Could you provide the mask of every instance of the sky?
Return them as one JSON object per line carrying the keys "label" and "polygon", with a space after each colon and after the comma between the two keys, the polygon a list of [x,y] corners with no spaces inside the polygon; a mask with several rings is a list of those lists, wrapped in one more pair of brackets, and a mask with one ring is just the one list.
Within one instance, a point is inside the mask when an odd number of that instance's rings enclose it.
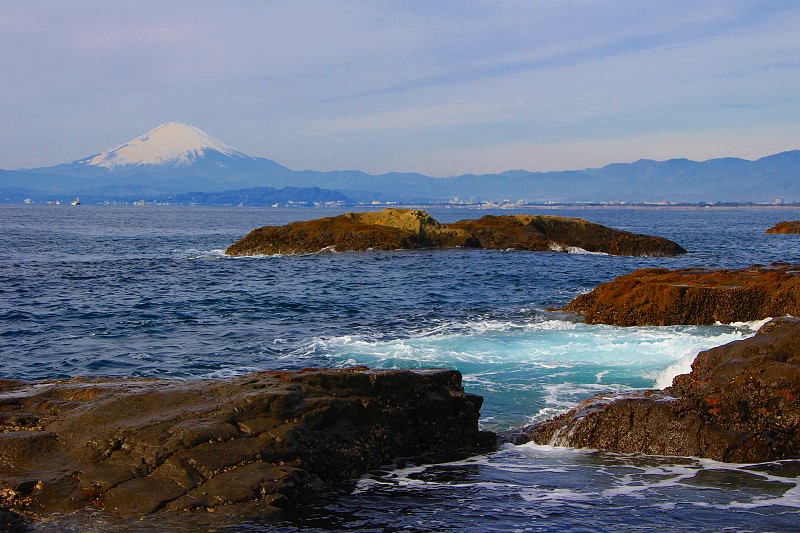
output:
{"label": "sky", "polygon": [[511,169],[541,171],[586,168],[644,159],[740,157],[754,159],[800,146],[800,0],[547,0],[381,1],[139,0],[135,2],[74,0],[0,0],[0,169],[33,168],[75,160],[107,150],[170,120],[189,123],[249,155],[268,158],[294,169],[418,172],[436,176],[499,172]]}

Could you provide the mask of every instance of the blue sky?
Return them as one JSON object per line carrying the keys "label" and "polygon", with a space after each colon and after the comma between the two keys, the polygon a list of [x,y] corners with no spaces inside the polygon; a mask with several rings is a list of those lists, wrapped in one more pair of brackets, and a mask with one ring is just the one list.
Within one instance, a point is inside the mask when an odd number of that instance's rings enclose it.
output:
{"label": "blue sky", "polygon": [[800,146],[800,2],[795,0],[658,1],[636,0],[335,1],[169,0],[125,2],[89,1],[0,0],[0,168],[36,167],[74,160],[115,146],[166,121],[188,122],[248,154],[273,159],[293,169],[358,169],[370,172],[415,171],[437,176],[495,172],[511,169],[542,170],[575,169],[640,159],[739,157],[751,159]]}

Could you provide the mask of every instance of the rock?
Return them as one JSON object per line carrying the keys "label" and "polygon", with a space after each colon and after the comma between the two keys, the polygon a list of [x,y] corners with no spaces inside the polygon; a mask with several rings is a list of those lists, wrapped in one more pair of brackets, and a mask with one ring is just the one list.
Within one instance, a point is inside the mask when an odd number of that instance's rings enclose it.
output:
{"label": "rock", "polygon": [[478,431],[478,416],[482,398],[463,392],[460,373],[451,370],[375,371],[360,367],[346,370],[307,370],[296,372],[264,372],[226,379],[187,381],[145,379],[77,378],[56,381],[7,383],[0,390],[0,503],[0,521],[94,507],[122,517],[137,517],[165,511],[213,510],[258,513],[271,512],[352,479],[399,456],[478,450],[495,445],[494,434]]}
{"label": "rock", "polygon": [[693,364],[691,373],[677,376],[670,387],[662,391],[653,390],[623,395],[593,397],[567,413],[549,421],[509,434],[505,438],[519,443],[531,440],[540,444],[593,448],[625,453],[704,457],[727,462],[761,462],[800,457],[800,319],[776,319],[766,324],[755,337],[735,342],[700,353]]}
{"label": "rock", "polygon": [[617,230],[581,219],[554,216],[530,215],[496,216],[488,215],[476,220],[465,220],[450,224],[446,227],[465,230],[476,237],[481,248],[490,249],[513,249],[535,251],[569,251],[573,249],[596,253],[633,256],[674,256],[687,252],[681,246],[667,239]]}
{"label": "rock", "polygon": [[770,234],[800,234],[800,221],[784,221],[778,223],[772,227],[766,230],[765,233]]}
{"label": "rock", "polygon": [[514,216],[485,216],[477,220],[465,220],[449,225],[441,224],[424,211],[388,208],[378,212],[351,213],[281,226],[267,226],[254,230],[228,248],[225,253],[231,256],[314,253],[326,250],[339,251],[390,250],[424,248],[452,248],[456,247],[542,251],[568,251],[575,249],[618,255],[643,255],[670,256],[687,252],[681,246],[666,239],[616,230],[580,219],[549,216],[518,215]]}
{"label": "rock", "polygon": [[423,211],[413,210],[386,209],[379,212],[353,213],[301,222],[296,222],[283,226],[266,226],[252,231],[227,249],[226,254],[235,256],[250,255],[295,254],[315,253],[324,250],[347,251],[412,249],[417,248],[469,246],[473,244],[472,236],[464,232],[448,230]]}
{"label": "rock", "polygon": [[694,268],[676,270],[658,269],[641,269],[602,284],[590,292],[579,296],[567,305],[564,310],[583,314],[585,322],[592,324],[607,324],[623,326],[666,325],[692,324],[701,325],[757,320],[788,315],[800,316],[800,265],[774,264],[768,267],[755,266],[739,270],[725,270]]}

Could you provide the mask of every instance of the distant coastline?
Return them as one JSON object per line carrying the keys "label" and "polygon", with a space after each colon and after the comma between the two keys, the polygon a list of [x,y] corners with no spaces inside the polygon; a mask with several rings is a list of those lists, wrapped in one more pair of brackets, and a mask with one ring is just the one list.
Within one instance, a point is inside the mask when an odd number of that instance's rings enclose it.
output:
{"label": "distant coastline", "polygon": [[[336,201],[319,202],[300,200],[271,203],[225,202],[190,202],[143,198],[136,200],[127,199],[91,200],[81,202],[80,207],[93,206],[161,206],[188,207],[293,208],[318,208],[322,209],[345,208],[362,210],[392,207],[419,209],[441,208],[450,209],[520,210],[537,209],[553,210],[566,209],[583,209],[690,210],[706,209],[721,210],[744,209],[775,210],[800,208],[800,202],[784,203],[730,202],[669,203],[601,202],[552,203],[532,203],[516,202],[512,203],[484,202],[469,203],[457,202],[377,202],[367,203]],[[40,200],[0,198],[0,205],[47,205],[73,207],[67,197],[49,200]]]}

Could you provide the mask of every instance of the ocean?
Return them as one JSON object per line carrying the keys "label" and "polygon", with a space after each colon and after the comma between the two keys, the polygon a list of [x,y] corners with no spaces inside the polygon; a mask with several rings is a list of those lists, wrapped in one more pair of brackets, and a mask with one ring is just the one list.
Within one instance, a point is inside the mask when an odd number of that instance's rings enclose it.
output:
{"label": "ocean", "polygon": [[[599,284],[638,268],[702,266],[736,268],[779,261],[800,263],[800,242],[796,236],[763,234],[776,221],[800,219],[799,208],[602,208],[491,210],[440,207],[427,210],[439,221],[448,222],[490,214],[530,213],[576,216],[619,229],[667,237],[683,245],[690,253],[676,258],[634,258],[603,255],[470,250],[425,250],[228,258],[223,249],[256,227],[340,214],[332,209],[147,206],[1,205],[0,218],[0,378],[49,379],[78,375],[151,376],[184,380],[235,375],[259,370],[364,365],[379,368],[451,367],[463,372],[466,391],[483,395],[482,427],[496,431],[552,417],[595,393],[667,386],[674,375],[687,371],[696,352],[752,335],[759,324],[623,328],[579,323],[579,318],[550,310]],[[99,515],[54,516],[36,525],[33,531],[581,531],[797,531],[800,527],[800,460],[750,465],[723,464],[703,459],[626,455],[532,445],[506,446],[494,453],[470,457],[410,458],[365,475],[352,486],[281,515],[231,523],[198,515],[118,522]]]}

